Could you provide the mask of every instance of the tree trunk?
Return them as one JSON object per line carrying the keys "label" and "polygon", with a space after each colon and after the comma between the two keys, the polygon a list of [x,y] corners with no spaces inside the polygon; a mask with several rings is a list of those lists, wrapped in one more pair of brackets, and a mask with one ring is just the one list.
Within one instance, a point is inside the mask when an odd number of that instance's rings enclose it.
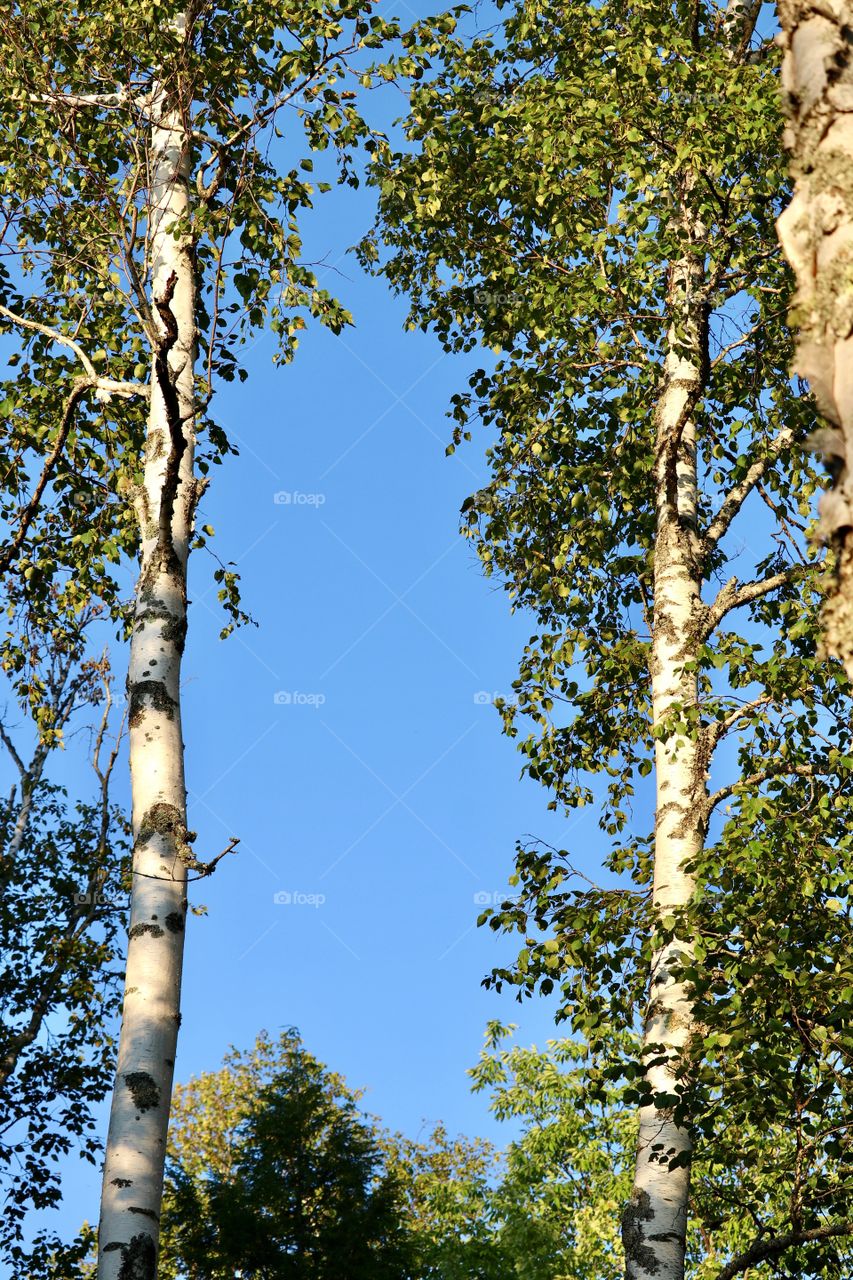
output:
{"label": "tree trunk", "polygon": [[814,0],[780,0],[779,12],[784,44],[783,84],[788,122],[785,140],[792,154],[795,196],[777,223],[783,250],[794,271],[798,288],[790,320],[800,328],[794,370],[809,382],[820,412],[834,427],[821,432],[815,440],[830,462],[835,486],[820,501],[821,532],[836,552],[836,572],[829,586],[823,617],[826,648],[841,659],[853,679],[853,469],[853,284],[853,16],[853,2],[843,0],[821,5]]}
{"label": "tree trunk", "polygon": [[180,707],[180,670],[186,627],[186,575],[190,533],[200,485],[193,478],[195,318],[195,268],[189,236],[172,234],[189,209],[190,144],[180,111],[162,90],[154,96],[152,110],[149,257],[153,318],[159,334],[154,351],[143,484],[135,496],[142,546],[128,678],[134,869],[125,996],[105,1163],[99,1236],[98,1280],[155,1280],[168,1119],[178,1027],[190,836],[186,827],[186,801]]}
{"label": "tree trunk", "polygon": [[[705,772],[695,722],[689,732],[683,722],[698,706],[697,676],[684,666],[694,658],[703,610],[700,593],[702,567],[697,534],[697,480],[695,430],[690,418],[704,379],[705,320],[699,294],[703,274],[701,249],[697,256],[686,256],[672,267],[668,297],[670,325],[661,396],[657,407],[655,476],[657,495],[657,528],[654,559],[654,605],[651,669],[654,726],[662,731],[656,743],[656,815],[653,904],[657,919],[688,904],[695,885],[685,866],[701,849],[704,839]],[[675,1122],[671,1106],[652,1102],[641,1107],[633,1195],[622,1216],[627,1280],[683,1280],[691,1149],[690,1132]],[[674,940],[653,954],[642,1046],[646,1086],[655,1096],[674,1095],[674,1070],[691,1034],[692,1014],[689,992],[675,974],[689,953],[689,944]],[[696,241],[703,235],[701,227],[690,228]]]}

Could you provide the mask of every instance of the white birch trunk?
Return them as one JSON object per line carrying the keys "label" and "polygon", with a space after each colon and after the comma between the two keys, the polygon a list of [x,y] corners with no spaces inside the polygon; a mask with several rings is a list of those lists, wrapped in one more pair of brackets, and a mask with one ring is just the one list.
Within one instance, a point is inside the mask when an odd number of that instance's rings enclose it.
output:
{"label": "white birch trunk", "polygon": [[193,477],[195,318],[195,270],[190,241],[172,233],[189,208],[190,145],[179,110],[161,90],[152,107],[149,255],[153,308],[159,328],[159,349],[154,352],[143,486],[135,497],[142,541],[128,679],[134,866],[127,972],[119,1050],[106,1153],[99,1233],[98,1280],[153,1280],[156,1275],[160,1212],[168,1120],[178,1028],[189,848],[180,707],[180,669],[186,626],[186,569],[192,523],[199,487]]}
{"label": "white birch trunk", "polygon": [[834,486],[820,501],[821,532],[836,552],[836,571],[829,585],[823,615],[825,647],[840,659],[853,679],[853,393],[853,36],[853,2],[844,0],[779,0],[779,16],[783,31],[783,84],[788,121],[785,140],[792,154],[795,195],[777,224],[782,247],[795,273],[798,289],[790,320],[800,329],[794,368],[809,383],[820,411],[833,427],[820,433],[816,441],[832,465]]}
{"label": "white birch trunk", "polygon": [[[667,298],[670,325],[662,391],[657,407],[655,476],[657,501],[651,677],[654,726],[671,725],[682,708],[687,713],[698,707],[698,678],[684,666],[695,660],[707,611],[701,599],[703,567],[697,519],[698,489],[695,428],[691,415],[704,383],[708,324],[701,294],[704,272],[701,252],[673,264]],[[671,1109],[652,1104],[641,1107],[633,1193],[621,1220],[627,1280],[684,1280],[692,1146],[689,1129],[676,1123]],[[656,740],[656,819],[652,905],[657,918],[688,905],[696,884],[687,868],[703,847],[706,836],[707,764],[696,723],[690,731],[672,730]],[[677,970],[692,958],[691,940],[673,942],[653,955],[642,1047],[646,1084],[654,1095],[675,1094],[678,1064],[697,1028],[689,990],[677,977]],[[746,54],[760,8],[760,0],[728,0],[720,34],[733,63]],[[695,176],[687,173],[683,191],[682,226],[691,242],[700,243],[707,231],[688,209]]]}
{"label": "white birch trunk", "polygon": [[[702,282],[702,258],[685,259],[673,267],[669,295],[671,324],[662,391],[658,405],[655,474],[657,494],[657,530],[654,565],[654,606],[651,675],[654,725],[671,727],[656,743],[656,780],[657,786],[653,905],[658,917],[689,903],[695,884],[684,866],[703,846],[705,771],[697,739],[672,727],[680,712],[697,706],[697,677],[683,668],[694,656],[703,608],[700,594],[701,568],[696,525],[697,491],[695,432],[690,415],[703,380],[704,319],[697,294]],[[632,1198],[623,1213],[622,1228],[627,1280],[683,1280],[689,1190],[691,1142],[688,1130],[676,1124],[669,1107],[642,1106]],[[675,941],[653,955],[642,1049],[646,1085],[657,1095],[674,1093],[674,1070],[693,1029],[690,994],[673,972],[690,953],[690,945]]]}

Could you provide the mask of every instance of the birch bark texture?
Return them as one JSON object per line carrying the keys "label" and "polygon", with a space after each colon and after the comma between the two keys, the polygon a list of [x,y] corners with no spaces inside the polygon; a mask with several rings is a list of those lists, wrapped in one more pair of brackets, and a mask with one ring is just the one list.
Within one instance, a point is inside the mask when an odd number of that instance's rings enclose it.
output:
{"label": "birch bark texture", "polygon": [[[220,859],[198,864],[187,829],[179,672],[187,624],[188,551],[214,534],[193,535],[195,510],[207,470],[232,450],[226,433],[207,411],[218,380],[244,379],[243,347],[265,325],[276,335],[275,363],[292,359],[309,315],[337,334],[352,318],[303,261],[300,220],[330,183],[309,180],[315,153],[326,151],[342,182],[356,185],[353,152],[379,143],[354,103],[352,59],[374,56],[401,28],[375,15],[373,0],[305,5],[296,0],[144,0],[132,8],[112,0],[32,6],[14,1],[0,31],[0,78],[19,115],[0,149],[3,263],[14,260],[17,274],[0,264],[0,330],[17,332],[26,359],[5,387],[22,443],[8,446],[18,468],[34,454],[41,474],[28,503],[12,503],[13,538],[0,551],[0,569],[17,566],[48,600],[55,590],[73,618],[91,598],[121,626],[131,625],[128,694],[134,864],[128,967],[119,1057],[106,1156],[98,1265],[100,1279],[154,1276],[166,1131],[177,1031],[188,868],[206,875]],[[221,565],[213,574],[226,618],[222,638],[242,622],[237,573]],[[141,566],[131,618],[113,565],[138,555]],[[0,636],[0,654],[26,690],[25,660]],[[408,69],[428,60],[414,31]],[[44,424],[57,421],[46,458]]]}
{"label": "birch bark texture", "polygon": [[191,243],[182,228],[189,212],[190,141],[181,108],[163,88],[151,94],[151,202],[148,221],[152,309],[159,337],[154,349],[143,484],[134,498],[142,538],[128,674],[129,727],[134,863],[125,994],[116,1074],[105,1157],[99,1236],[98,1280],[155,1277],[168,1120],[180,1014],[180,992],[187,906],[187,864],[192,859],[187,821],[180,697],[181,663],[187,624],[187,566],[193,518],[201,486],[193,474],[196,279]]}
{"label": "birch bark texture", "polygon": [[[652,649],[650,667],[656,771],[656,818],[652,906],[658,917],[689,904],[695,885],[688,866],[704,843],[707,794],[699,734],[695,731],[698,694],[695,655],[705,611],[701,600],[702,557],[697,525],[698,494],[695,427],[690,418],[703,386],[706,340],[703,297],[702,227],[696,220],[684,230],[697,244],[696,251],[673,264],[668,292],[670,323],[656,423],[655,479],[657,496]],[[684,1269],[692,1143],[689,1129],[673,1117],[678,1068],[692,1032],[693,1016],[690,992],[679,972],[690,958],[690,944],[673,938],[656,948],[651,960],[648,1001],[641,1050],[650,1100],[641,1106],[634,1185],[631,1199],[622,1216],[627,1280],[682,1280]],[[687,207],[691,184],[688,177],[681,202]]]}
{"label": "birch bark texture", "polygon": [[836,564],[822,615],[826,649],[841,660],[853,679],[853,475],[849,463],[853,455],[853,56],[853,5],[847,0],[779,0],[780,39],[784,52],[782,75],[787,125],[784,142],[790,151],[795,193],[776,224],[780,240],[798,285],[789,321],[799,334],[793,370],[807,380],[821,414],[830,425],[814,435],[813,443],[829,461],[834,486],[819,500],[820,532],[836,553]]}
{"label": "birch bark texture", "polygon": [[[512,897],[480,918],[497,932],[519,936],[517,961],[494,967],[488,985],[559,1000],[559,1013],[590,1053],[588,1105],[595,1112],[606,1080],[624,1078],[624,1102],[641,1110],[635,1188],[621,1221],[629,1280],[684,1276],[688,1204],[691,1256],[736,1263],[719,1233],[724,1168],[738,1189],[727,1218],[741,1235],[754,1210],[761,1235],[771,1238],[759,1168],[768,1154],[756,1113],[796,1130],[800,1043],[766,1007],[782,969],[778,922],[797,918],[800,858],[830,859],[830,796],[845,763],[819,742],[819,704],[837,706],[836,664],[816,664],[811,649],[818,564],[799,539],[815,475],[813,462],[790,453],[806,418],[788,377],[790,355],[780,302],[787,272],[773,246],[784,184],[777,69],[766,42],[753,41],[757,4],[637,7],[615,0],[572,6],[518,1],[499,30],[448,52],[439,74],[411,94],[410,148],[390,153],[376,169],[381,215],[362,256],[411,299],[410,322],[436,331],[448,351],[471,351],[478,341],[498,354],[453,400],[454,446],[491,427],[488,482],[463,504],[464,525],[486,568],[537,621],[501,710],[506,731],[520,745],[528,775],[546,786],[550,807],[572,819],[591,804],[610,847],[602,863],[619,888],[589,880],[587,835],[569,835],[564,849],[530,837],[517,842]],[[801,1164],[782,1173],[778,1238],[790,1241],[805,1181]],[[656,785],[654,832],[636,831],[635,787]],[[819,779],[822,826],[807,808],[813,844],[804,841],[802,777]],[[760,511],[761,535],[736,538],[742,512]],[[755,944],[759,920],[768,926],[767,944]],[[731,1137],[759,1133],[751,1150]]]}
{"label": "birch bark texture", "polygon": [[[706,551],[698,524],[699,498],[696,427],[692,417],[709,375],[708,299],[705,287],[706,227],[692,210],[696,178],[688,169],[681,194],[681,219],[687,253],[672,266],[667,294],[668,328],[655,440],[656,530],[653,576],[653,618],[650,675],[655,756],[656,806],[652,907],[657,919],[689,906],[697,885],[690,866],[704,847],[708,824],[708,751],[700,731],[698,657],[707,629],[708,611],[702,599]],[[680,1101],[679,1071],[697,1026],[689,985],[679,974],[695,960],[690,940],[673,937],[652,953],[641,1054],[645,1067],[645,1083],[652,1100],[641,1105],[633,1192],[622,1218],[627,1280],[684,1280],[693,1139],[688,1124],[675,1120],[674,1108]],[[744,53],[754,30],[759,4],[729,0],[719,32],[732,63]]]}

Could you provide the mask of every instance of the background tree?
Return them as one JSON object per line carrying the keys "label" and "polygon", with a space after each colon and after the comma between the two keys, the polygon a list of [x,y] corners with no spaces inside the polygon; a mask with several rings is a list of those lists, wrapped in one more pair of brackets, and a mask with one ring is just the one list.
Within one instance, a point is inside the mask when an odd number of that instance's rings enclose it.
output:
{"label": "background tree", "polygon": [[[527,770],[568,814],[595,800],[610,847],[601,887],[578,878],[571,853],[534,843],[518,851],[514,878],[521,898],[493,914],[491,924],[525,938],[516,964],[492,975],[522,995],[559,993],[558,1012],[591,1051],[587,1082],[593,1100],[613,1075],[642,1114],[635,1187],[622,1224],[628,1276],[679,1277],[684,1270],[693,1144],[722,1169],[733,1160],[728,1135],[746,1130],[751,1115],[786,1117],[801,1137],[801,1158],[780,1161],[776,1203],[788,1208],[772,1221],[748,1172],[726,1211],[756,1248],[751,1264],[772,1264],[811,1232],[845,1233],[848,1129],[841,1125],[850,1051],[849,946],[845,926],[850,878],[850,746],[846,684],[837,664],[816,660],[819,564],[805,534],[817,475],[798,449],[809,420],[787,377],[790,348],[783,324],[788,279],[774,247],[774,220],[785,195],[773,44],[752,39],[759,8],[656,3],[629,5],[498,4],[506,12],[496,31],[445,43],[431,78],[411,90],[408,151],[383,151],[375,167],[381,219],[361,254],[411,299],[410,323],[435,330],[449,351],[489,346],[497,355],[454,400],[455,446],[479,423],[493,430],[490,482],[466,502],[467,529],[485,565],[538,623],[522,659],[514,700],[501,705],[507,733],[520,737]],[[646,1026],[640,1055],[625,1049],[639,1015]],[[650,800],[656,809],[655,832],[642,829]]]}
{"label": "background tree", "polygon": [[222,1280],[235,1274],[263,1280],[302,1276],[307,1280],[331,1280],[345,1269],[348,1276],[403,1280],[411,1274],[412,1249],[401,1213],[400,1190],[396,1178],[387,1169],[373,1125],[357,1111],[357,1096],[305,1050],[295,1032],[284,1032],[275,1045],[263,1034],[249,1055],[230,1054],[223,1069],[178,1089],[164,1213],[164,1274],[184,1274],[203,1280]]}
{"label": "background tree", "polygon": [[[484,1050],[470,1074],[474,1090],[488,1096],[494,1116],[513,1130],[502,1150],[483,1140],[451,1136],[440,1123],[414,1139],[385,1131],[374,1117],[359,1115],[394,1193],[393,1229],[404,1244],[408,1280],[619,1280],[624,1273],[618,1211],[631,1187],[637,1117],[623,1105],[619,1083],[606,1084],[596,1100],[589,1096],[587,1047],[575,1040],[554,1040],[541,1050],[511,1043],[511,1026],[489,1025]],[[302,1158],[280,1133],[258,1140],[272,1092],[277,1091],[280,1117],[297,1107],[295,1130],[304,1133],[306,1063],[326,1085],[322,1108],[358,1105],[363,1095],[313,1059],[294,1032],[285,1032],[275,1042],[263,1032],[250,1051],[229,1053],[222,1068],[177,1087],[165,1203],[162,1274],[167,1277],[231,1276],[240,1267],[257,1267],[253,1232],[270,1223],[268,1185],[245,1177],[269,1156],[267,1143],[292,1155],[284,1171],[285,1200],[311,1164],[312,1140],[303,1144]],[[827,1277],[839,1280],[850,1272],[850,1245],[826,1228],[810,1240],[788,1240],[790,1169],[803,1158],[805,1129],[768,1112],[734,1121],[725,1153],[704,1144],[696,1150],[687,1238],[687,1273],[695,1280],[721,1280],[740,1275]],[[349,1210],[339,1193],[346,1181],[336,1159],[323,1186],[313,1171],[303,1203],[336,1206],[348,1224]],[[275,1246],[265,1245],[271,1275],[297,1273],[296,1249],[286,1263],[275,1260]],[[823,1119],[840,1133],[845,1123],[842,1107],[831,1103]],[[291,1204],[274,1210],[286,1213],[287,1233],[296,1231],[299,1219]]]}
{"label": "background tree", "polygon": [[418,1276],[428,1280],[503,1280],[517,1276],[529,1280],[620,1280],[622,1270],[617,1211],[629,1188],[636,1128],[633,1117],[612,1107],[585,1108],[584,1050],[569,1040],[551,1042],[544,1051],[504,1043],[513,1030],[493,1022],[488,1029],[485,1048],[470,1074],[474,1091],[488,1094],[493,1115],[516,1132],[503,1150],[479,1139],[451,1138],[440,1124],[423,1139],[414,1141],[395,1134],[390,1141],[390,1156],[405,1188],[408,1223],[418,1245]]}
{"label": "background tree", "polygon": [[[384,1259],[374,1257],[365,1273],[400,1274],[414,1280],[504,1280],[517,1274],[531,1280],[613,1276],[619,1236],[610,1218],[631,1158],[632,1119],[600,1111],[594,1118],[577,1107],[582,1088],[579,1046],[560,1042],[543,1053],[501,1045],[506,1030],[493,1026],[479,1064],[471,1073],[475,1089],[491,1092],[496,1116],[521,1126],[522,1133],[503,1153],[484,1140],[450,1136],[440,1123],[415,1140],[383,1130],[374,1117],[358,1114],[359,1129],[380,1159],[380,1177],[393,1193],[388,1204],[388,1236],[397,1242]],[[263,1032],[250,1052],[227,1054],[223,1068],[176,1087],[165,1202],[162,1264],[164,1276],[229,1276],[238,1268],[251,1275],[325,1274],[327,1247],[331,1273],[340,1274],[341,1258],[352,1259],[353,1275],[359,1274],[360,1254],[338,1246],[322,1225],[337,1217],[339,1231],[349,1233],[362,1217],[348,1196],[349,1166],[338,1143],[326,1145],[328,1119],[353,1121],[363,1092],[349,1089],[340,1076],[317,1063],[292,1030],[273,1041]],[[322,1246],[292,1245],[290,1261],[281,1259],[279,1244],[266,1239],[264,1223],[281,1223],[292,1238],[305,1225],[294,1205],[298,1188],[310,1221],[315,1208]],[[256,1171],[270,1169],[273,1152],[278,1153],[278,1184],[268,1183]],[[325,1151],[316,1156],[318,1119]]]}
{"label": "background tree", "polygon": [[[32,1238],[32,1213],[57,1205],[61,1197],[60,1159],[75,1149],[93,1163],[102,1147],[94,1131],[93,1105],[107,1096],[111,1080],[116,1041],[110,1033],[119,1005],[126,917],[129,842],[127,824],[109,796],[124,723],[113,704],[107,657],[94,660],[86,655],[94,618],[86,614],[76,620],[76,642],[72,647],[29,631],[30,656],[41,651],[38,725],[11,702],[0,722],[0,740],[15,781],[0,808],[0,1179],[4,1203],[0,1259],[16,1275],[57,1275],[85,1246],[64,1247],[43,1229]],[[79,789],[76,798],[51,779],[61,745],[90,739],[93,794]]]}

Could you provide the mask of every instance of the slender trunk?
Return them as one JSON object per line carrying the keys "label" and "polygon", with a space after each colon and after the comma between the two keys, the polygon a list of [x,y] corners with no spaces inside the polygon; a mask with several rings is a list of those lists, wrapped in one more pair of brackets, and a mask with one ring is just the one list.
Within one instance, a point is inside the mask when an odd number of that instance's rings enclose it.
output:
{"label": "slender trunk", "polygon": [[[672,267],[669,299],[670,328],[662,391],[657,407],[655,476],[657,496],[657,528],[654,559],[654,608],[651,671],[654,726],[664,731],[655,743],[657,788],[653,906],[658,918],[689,903],[695,884],[685,865],[702,849],[705,777],[696,727],[688,730],[684,721],[698,705],[696,672],[684,668],[695,656],[697,630],[703,609],[700,593],[701,569],[697,531],[697,480],[695,430],[690,417],[704,381],[704,312],[699,295],[703,273],[701,256],[686,256]],[[627,1280],[683,1280],[691,1149],[690,1131],[675,1122],[671,1107],[651,1103],[641,1108],[633,1195],[622,1217]],[[646,1085],[654,1095],[674,1095],[676,1065],[692,1033],[693,1018],[689,992],[676,973],[690,953],[690,944],[675,940],[653,954],[642,1048]],[[695,240],[702,236],[701,226],[688,228]]]}
{"label": "slender trunk", "polygon": [[[40,747],[29,768],[21,774],[21,796],[11,834],[7,845],[2,850],[0,861],[0,894],[5,894],[9,882],[14,875],[15,863],[20,851],[29,826],[35,789],[40,782],[47,754],[47,750]],[[10,807],[14,800],[14,793],[10,800]]]}
{"label": "slender trunk", "polygon": [[[49,752],[46,742],[40,739],[29,765],[25,765],[1,723],[0,737],[20,775],[20,800],[8,843],[0,849],[0,894],[4,894],[14,871],[14,865],[27,832],[31,815],[34,794],[41,781]],[[8,827],[15,803],[16,793],[14,787],[8,803],[4,826]]]}
{"label": "slender trunk", "polygon": [[820,501],[821,532],[836,552],[836,571],[828,586],[823,618],[826,648],[840,659],[853,679],[853,315],[853,77],[853,2],[844,0],[822,5],[813,0],[778,0],[784,43],[783,83],[788,121],[785,140],[791,152],[795,189],[793,199],[776,224],[784,252],[795,273],[798,288],[791,320],[800,328],[794,369],[809,382],[820,412],[836,429],[822,431],[816,441],[830,462],[835,486]]}
{"label": "slender trunk", "polygon": [[186,570],[192,521],[199,488],[193,477],[195,320],[195,267],[188,237],[173,233],[189,208],[190,143],[180,111],[161,90],[152,108],[149,246],[153,304],[160,335],[154,354],[143,482],[135,498],[142,544],[128,679],[134,869],[126,981],[118,1059],[106,1152],[99,1233],[98,1280],[155,1280],[164,1161],[178,1027],[189,849],[180,708],[180,669],[186,626]]}

